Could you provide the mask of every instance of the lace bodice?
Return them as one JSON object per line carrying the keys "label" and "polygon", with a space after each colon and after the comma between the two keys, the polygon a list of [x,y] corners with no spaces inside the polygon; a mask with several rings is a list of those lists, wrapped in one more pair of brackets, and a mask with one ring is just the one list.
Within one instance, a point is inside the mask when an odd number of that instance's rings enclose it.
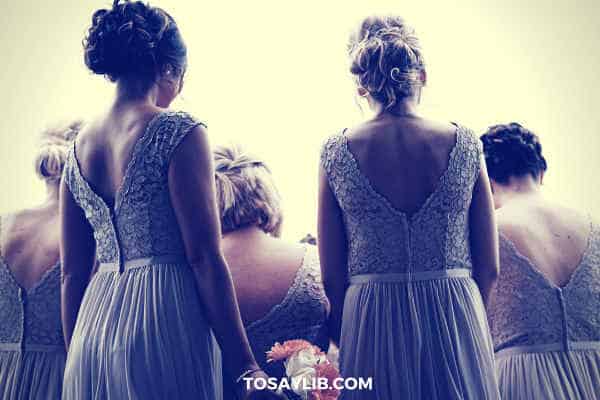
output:
{"label": "lace bodice", "polygon": [[29,345],[47,345],[64,347],[64,341],[62,333],[60,299],[60,264],[56,264],[47,271],[36,285],[29,290],[25,290],[18,284],[0,250],[0,348],[8,346],[12,349],[25,348]]}
{"label": "lace bodice", "polygon": [[344,132],[327,139],[322,151],[321,161],[328,177],[329,184],[343,213],[348,245],[348,266],[350,275],[375,273],[427,271],[471,267],[468,215],[473,187],[479,173],[480,157],[482,150],[479,140],[467,129],[457,126],[456,133],[456,143],[450,154],[447,168],[441,177],[435,190],[417,212],[410,216],[398,210],[372,187],[367,177],[360,171],[358,163],[350,151]]}
{"label": "lace bodice", "polygon": [[552,283],[525,257],[519,253],[513,243],[501,234],[500,241],[500,276],[488,310],[488,317],[496,351],[513,346],[546,344],[585,341],[600,341],[600,227],[593,223],[587,248],[580,263],[573,273],[569,282],[564,287],[558,287]]}
{"label": "lace bodice", "polygon": [[149,123],[144,133],[136,143],[121,185],[116,195],[114,208],[110,208],[92,189],[81,173],[76,156],[75,142],[69,152],[63,176],[75,200],[83,210],[93,229],[96,242],[97,259],[101,263],[115,263],[144,257],[164,255],[184,255],[183,243],[170,198],[167,179],[170,159],[176,147],[192,128],[201,124],[186,113],[176,112],[165,112],[157,115]]}
{"label": "lace bodice", "polygon": [[250,324],[246,329],[254,354],[259,364],[265,368],[269,375],[281,377],[284,373],[283,367],[278,363],[266,364],[266,354],[275,342],[283,342],[290,339],[305,339],[318,346],[326,352],[329,342],[326,325],[328,305],[321,280],[320,265],[316,249],[308,244],[302,265],[297,272],[293,282],[282,302],[274,307],[262,318]]}

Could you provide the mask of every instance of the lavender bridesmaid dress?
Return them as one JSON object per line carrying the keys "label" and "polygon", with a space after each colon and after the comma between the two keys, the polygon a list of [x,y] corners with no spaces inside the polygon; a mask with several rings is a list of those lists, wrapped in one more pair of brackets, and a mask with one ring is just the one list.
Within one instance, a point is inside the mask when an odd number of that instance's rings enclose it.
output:
{"label": "lavender bridesmaid dress", "polygon": [[[21,400],[32,399],[49,400],[60,399],[62,390],[63,372],[65,367],[66,353],[61,323],[60,294],[60,264],[54,264],[31,289],[26,290],[19,285],[2,255],[0,250],[0,398],[4,400]],[[0,218],[0,228],[2,224],[2,218]]]}
{"label": "lavender bridesmaid dress", "polygon": [[88,286],[82,301],[67,358],[62,399],[67,400],[104,399],[219,399],[221,384],[220,355],[201,306],[193,272],[186,260],[183,242],[171,202],[168,187],[168,169],[171,156],[184,137],[199,123],[185,113],[166,112],[157,115],[149,124],[135,146],[121,186],[116,196],[114,208],[109,207],[92,189],[80,172],[74,143],[67,160],[63,179],[94,230],[99,267]]}
{"label": "lavender bridesmaid dress", "polygon": [[496,353],[496,367],[502,398],[514,400],[540,399],[549,400],[600,400],[600,227],[592,223],[588,246],[579,264],[566,285],[559,287],[548,280],[526,257],[521,254],[510,240],[501,235],[500,240],[501,273],[488,312],[488,316]]}
{"label": "lavender bridesmaid dress", "polygon": [[471,276],[472,263],[470,255],[468,214],[474,185],[479,173],[481,145],[471,132],[457,125],[456,143],[450,155],[447,169],[440,178],[436,189],[416,213],[408,215],[395,208],[388,200],[373,188],[349,149],[346,136],[342,133],[332,137],[326,142],[322,154],[322,162],[332,189],[343,213],[347,239],[349,283],[345,298],[340,346],[340,365],[342,376],[372,378],[372,390],[349,390],[342,393],[342,399],[374,399],[378,400],[411,399],[451,400],[466,399],[479,400],[500,398],[494,374],[493,350],[483,305],[478,288]]}

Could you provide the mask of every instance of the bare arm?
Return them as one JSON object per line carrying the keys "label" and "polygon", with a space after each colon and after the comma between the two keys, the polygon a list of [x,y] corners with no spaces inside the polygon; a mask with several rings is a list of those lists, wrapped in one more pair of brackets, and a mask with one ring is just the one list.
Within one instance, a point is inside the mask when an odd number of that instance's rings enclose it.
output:
{"label": "bare arm", "polygon": [[344,300],[347,287],[347,249],[345,229],[341,210],[331,189],[325,172],[321,166],[319,174],[318,217],[318,245],[320,258],[322,277],[326,294],[329,300],[331,308],[329,323],[330,337],[337,345],[340,338]]}
{"label": "bare arm", "polygon": [[[194,272],[204,310],[209,322],[215,333],[223,353],[225,364],[233,377],[238,377],[245,371],[259,368],[252,353],[241,319],[231,276],[221,249],[221,231],[219,214],[217,209],[215,193],[214,170],[212,162],[212,156],[205,129],[199,125],[184,138],[182,143],[176,149],[169,168],[169,186],[171,198],[185,246],[186,256]],[[265,377],[264,373],[258,372],[249,377]]]}
{"label": "bare arm", "polygon": [[60,244],[61,266],[61,314],[63,331],[66,345],[68,350],[78,313],[95,261],[95,242],[92,229],[87,220],[83,211],[76,203],[64,180],[60,186],[60,213],[61,233]]}
{"label": "bare arm", "polygon": [[470,244],[473,263],[473,268],[474,278],[479,287],[484,303],[487,307],[489,299],[497,280],[499,272],[499,262],[498,235],[491,189],[486,167],[485,160],[481,156],[480,165],[480,173],[473,190],[473,197],[470,209]]}

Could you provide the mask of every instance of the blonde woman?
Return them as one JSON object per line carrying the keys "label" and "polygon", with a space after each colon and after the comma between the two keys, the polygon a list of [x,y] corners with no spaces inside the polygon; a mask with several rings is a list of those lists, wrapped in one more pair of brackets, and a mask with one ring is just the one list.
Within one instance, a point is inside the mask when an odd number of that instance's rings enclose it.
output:
{"label": "blonde woman", "polygon": [[482,137],[488,170],[494,193],[500,233],[500,251],[501,273],[488,310],[488,316],[495,347],[497,371],[500,389],[503,398],[514,400],[542,399],[549,400],[600,400],[600,226],[586,214],[554,203],[545,197],[542,184],[547,165],[539,138],[532,132],[518,123],[492,126]]}
{"label": "blonde woman", "polygon": [[60,399],[66,355],[61,324],[60,301],[59,228],[59,184],[69,145],[80,129],[81,122],[74,122],[68,125],[54,128],[43,133],[35,162],[37,176],[44,181],[46,189],[46,199],[37,206],[0,217],[0,398],[6,400],[29,399]]}
{"label": "blonde woman", "polygon": [[351,72],[356,80],[358,93],[366,99],[375,114],[373,118],[329,138],[323,149],[320,175],[318,240],[324,284],[332,307],[332,336],[339,338],[341,374],[346,377],[372,378],[371,390],[344,391],[341,398],[386,400],[399,399],[499,399],[499,394],[494,375],[493,349],[483,308],[498,272],[497,237],[491,193],[480,143],[470,130],[460,125],[434,121],[421,116],[418,107],[421,91],[426,82],[425,64],[419,41],[413,30],[398,16],[365,18],[350,42]]}
{"label": "blonde woman", "polygon": [[[275,342],[283,342],[290,339],[305,339],[327,351],[329,340],[327,326],[328,305],[321,280],[319,259],[314,246],[291,243],[278,238],[281,229],[283,216],[280,197],[269,170],[263,161],[246,153],[238,146],[218,147],[214,152],[217,199],[221,218],[223,252],[230,268],[242,317],[250,343],[259,364],[271,376],[281,378],[286,374],[280,362],[267,364],[265,354]],[[224,386],[229,389],[233,386],[233,380],[225,375]],[[230,390],[225,390],[225,398],[234,398]]]}

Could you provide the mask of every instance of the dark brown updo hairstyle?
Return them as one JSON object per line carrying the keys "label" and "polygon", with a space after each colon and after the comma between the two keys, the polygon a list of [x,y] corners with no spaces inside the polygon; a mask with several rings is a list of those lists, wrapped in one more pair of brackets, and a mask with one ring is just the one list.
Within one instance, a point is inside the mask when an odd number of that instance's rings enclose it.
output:
{"label": "dark brown updo hairstyle", "polygon": [[172,69],[172,73],[179,75],[186,69],[186,47],[175,21],[168,13],[159,8],[150,6],[140,1],[126,1],[115,0],[111,9],[99,9],[92,15],[92,24],[83,42],[85,63],[90,70],[96,74],[106,75],[113,83],[123,78],[145,83],[147,87],[143,88],[147,90],[168,65]]}
{"label": "dark brown updo hairstyle", "polygon": [[421,48],[420,42],[412,28],[406,24],[402,18],[397,16],[372,16],[363,20],[356,32],[351,36],[348,48],[351,64],[350,71],[355,77],[358,85],[367,90],[371,97],[383,105],[386,110],[393,108],[401,99],[414,95],[417,89],[423,86],[422,73],[425,69],[425,64]]}
{"label": "dark brown updo hairstyle", "polygon": [[529,175],[537,179],[541,174],[547,170],[547,164],[546,160],[542,154],[542,147],[537,135],[527,129],[518,123],[513,122],[508,124],[501,124],[490,127],[487,131],[481,138],[483,145],[488,173],[489,177],[500,184],[507,184],[511,177],[521,177]]}

